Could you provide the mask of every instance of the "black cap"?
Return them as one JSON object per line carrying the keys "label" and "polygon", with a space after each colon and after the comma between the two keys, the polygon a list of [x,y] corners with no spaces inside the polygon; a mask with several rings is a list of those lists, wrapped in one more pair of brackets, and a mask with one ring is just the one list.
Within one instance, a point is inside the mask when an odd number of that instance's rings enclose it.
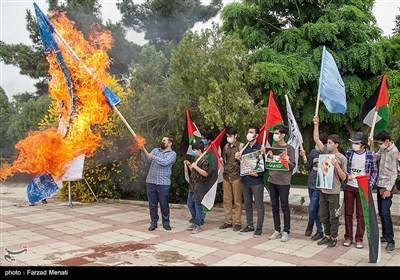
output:
{"label": "black cap", "polygon": [[351,141],[353,143],[360,143],[364,145],[367,145],[368,143],[368,139],[366,135],[362,132],[358,132],[350,139],[348,140]]}

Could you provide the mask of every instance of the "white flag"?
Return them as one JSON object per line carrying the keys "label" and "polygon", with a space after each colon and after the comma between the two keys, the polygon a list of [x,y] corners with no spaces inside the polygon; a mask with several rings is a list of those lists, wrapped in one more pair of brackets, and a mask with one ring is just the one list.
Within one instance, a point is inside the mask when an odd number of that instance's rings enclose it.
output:
{"label": "white flag", "polygon": [[303,142],[303,139],[301,134],[299,128],[292,111],[287,95],[285,95],[287,112],[288,116],[289,132],[289,138],[287,142],[289,144],[294,147],[295,151],[295,167],[292,174],[296,173],[298,169],[299,150],[300,146]]}

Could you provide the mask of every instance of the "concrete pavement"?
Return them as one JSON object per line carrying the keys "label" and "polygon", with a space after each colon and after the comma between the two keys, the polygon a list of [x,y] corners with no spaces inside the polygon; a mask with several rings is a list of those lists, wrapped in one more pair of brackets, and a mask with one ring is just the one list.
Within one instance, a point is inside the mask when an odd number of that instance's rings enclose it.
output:
{"label": "concrete pavement", "polygon": [[[273,227],[270,207],[267,204],[263,233],[260,238],[253,238],[252,233],[240,234],[230,229],[221,230],[217,228],[225,221],[222,209],[215,208],[207,214],[206,222],[199,234],[192,234],[187,230],[189,215],[187,208],[183,205],[171,205],[171,231],[164,230],[160,224],[155,231],[148,231],[149,221],[147,202],[129,201],[130,202],[93,203],[72,207],[58,206],[59,201],[49,198],[47,206],[39,203],[35,206],[26,206],[26,184],[0,184],[1,230],[0,242],[2,255],[1,266],[157,266],[372,266],[400,266],[400,252],[397,247],[393,253],[387,253],[383,243],[380,263],[374,264],[368,263],[368,246],[358,250],[353,246],[347,248],[342,246],[344,226],[340,227],[339,241],[337,248],[329,249],[324,246],[319,246],[304,235],[306,224],[306,215],[292,214],[291,231],[291,241],[268,240]],[[14,261],[7,258],[5,248],[13,252],[21,251],[26,248],[24,253],[14,255]],[[395,237],[397,246],[400,246],[400,232],[396,226]],[[307,199],[304,190],[298,197],[305,196],[305,206]],[[297,191],[291,190],[293,200]],[[245,223],[244,212],[241,220]]]}

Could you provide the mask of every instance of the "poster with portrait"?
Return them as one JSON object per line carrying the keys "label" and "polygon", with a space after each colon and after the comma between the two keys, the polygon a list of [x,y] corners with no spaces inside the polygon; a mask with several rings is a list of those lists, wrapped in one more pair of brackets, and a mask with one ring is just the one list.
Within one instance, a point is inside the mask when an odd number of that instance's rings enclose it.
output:
{"label": "poster with portrait", "polygon": [[317,176],[316,187],[322,189],[332,189],[333,184],[334,168],[332,161],[335,157],[335,155],[333,154],[320,154],[319,157]]}
{"label": "poster with portrait", "polygon": [[287,160],[284,160],[284,158],[287,154],[287,149],[285,148],[274,148],[270,147],[265,149],[266,152],[265,157],[265,168],[271,170],[289,170],[289,165]]}
{"label": "poster with portrait", "polygon": [[249,175],[251,170],[252,170],[256,173],[262,172],[265,170],[264,165],[264,158],[262,153],[261,150],[246,154],[241,156],[240,163],[240,176],[244,176]]}

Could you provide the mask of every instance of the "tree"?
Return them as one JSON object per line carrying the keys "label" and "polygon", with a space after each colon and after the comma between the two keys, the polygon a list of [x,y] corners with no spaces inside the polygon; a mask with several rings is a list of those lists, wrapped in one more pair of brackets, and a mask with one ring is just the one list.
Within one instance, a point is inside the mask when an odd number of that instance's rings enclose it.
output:
{"label": "tree", "polygon": [[7,136],[7,131],[9,124],[10,117],[11,117],[13,113],[13,109],[11,104],[9,103],[8,98],[3,88],[1,86],[0,89],[0,136],[1,134],[0,141],[0,158],[8,157],[10,156],[12,151],[13,143],[10,143],[10,139]]}
{"label": "tree", "polygon": [[156,46],[157,50],[166,50],[177,45],[185,33],[193,27],[195,23],[200,21],[205,22],[216,15],[222,7],[222,0],[214,0],[207,6],[201,4],[200,0],[149,0],[142,4],[135,4],[135,0],[124,0],[116,4],[123,17],[122,21],[125,26],[132,29],[137,32],[145,32],[145,37],[152,45]]}
{"label": "tree", "polygon": [[271,89],[275,91],[278,104],[282,108],[284,104],[284,94],[289,94],[289,98],[292,102],[292,107],[298,121],[306,128],[304,133],[310,133],[312,129],[312,117],[315,113],[315,109],[322,49],[323,44],[327,47],[334,57],[346,86],[347,104],[347,111],[345,115],[329,114],[324,106],[320,106],[319,115],[327,131],[337,132],[342,131],[338,127],[345,127],[350,133],[361,128],[358,117],[361,108],[367,97],[372,94],[382,73],[388,70],[387,55],[384,48],[377,42],[382,36],[372,12],[374,0],[362,1],[355,0],[345,1],[281,1],[267,0],[261,1],[247,0],[240,3],[232,3],[224,8],[221,14],[223,21],[222,29],[228,34],[236,34],[242,39],[249,52],[249,60],[251,64],[251,77],[250,82],[253,87],[260,89]]}

